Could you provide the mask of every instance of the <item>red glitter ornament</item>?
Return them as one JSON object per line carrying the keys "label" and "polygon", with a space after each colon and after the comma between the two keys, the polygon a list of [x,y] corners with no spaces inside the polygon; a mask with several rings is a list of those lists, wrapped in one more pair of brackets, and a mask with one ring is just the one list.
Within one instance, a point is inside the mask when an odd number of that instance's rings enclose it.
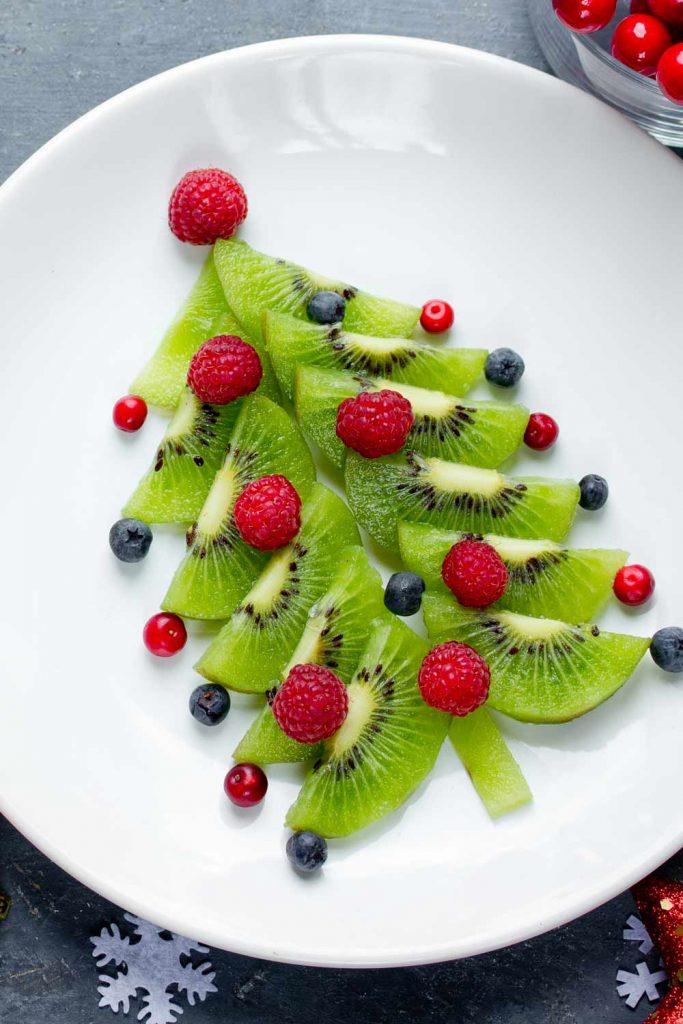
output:
{"label": "red glitter ornament", "polygon": [[651,876],[634,886],[632,892],[638,910],[653,942],[660,952],[664,966],[669,978],[669,990],[657,1008],[647,1019],[646,1024],[683,1024],[683,884]]}

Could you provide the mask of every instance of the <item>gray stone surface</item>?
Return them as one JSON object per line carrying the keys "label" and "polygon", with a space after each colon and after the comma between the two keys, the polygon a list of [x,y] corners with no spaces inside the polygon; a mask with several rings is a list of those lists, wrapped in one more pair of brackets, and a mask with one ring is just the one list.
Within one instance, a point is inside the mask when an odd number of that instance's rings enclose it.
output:
{"label": "gray stone surface", "polygon": [[[331,32],[377,32],[437,38],[489,50],[540,67],[545,66],[528,26],[522,0],[332,0],[88,0],[2,0],[0,7],[0,181],[59,129],[98,103],[132,84],[184,61],[226,48],[277,37]],[[234,1024],[323,1024],[421,1022],[456,1024],[613,1024],[642,1021],[649,1010],[643,1003],[631,1012],[616,997],[614,979],[617,968],[633,969],[642,956],[621,938],[624,921],[634,908],[627,894],[570,926],[508,950],[470,960],[429,967],[379,972],[320,970],[275,965],[212,951],[219,993],[184,1013],[186,1023],[227,1022]],[[57,869],[7,823],[0,821],[0,885],[14,898],[10,918],[0,925],[0,1020],[5,1024],[96,1024],[116,1019],[108,1009],[97,1009],[97,973],[88,938],[111,919],[123,924],[121,912]],[[683,857],[671,865],[678,878],[683,877]]]}

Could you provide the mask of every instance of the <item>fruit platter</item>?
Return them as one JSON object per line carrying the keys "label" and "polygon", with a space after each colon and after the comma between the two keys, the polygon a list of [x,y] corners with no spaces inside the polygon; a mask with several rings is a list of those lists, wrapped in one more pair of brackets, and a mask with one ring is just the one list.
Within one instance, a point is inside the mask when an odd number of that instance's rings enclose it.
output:
{"label": "fruit platter", "polygon": [[[245,188],[231,173],[214,167],[188,170],[169,198],[168,227],[180,242],[211,248],[196,283],[157,349],[113,411],[114,426],[134,434],[145,424],[148,402],[172,415],[148,468],[110,531],[110,547],[119,561],[137,563],[149,553],[155,523],[187,524],[185,553],[142,637],[152,656],[172,657],[185,647],[188,618],[220,626],[194,667],[203,679],[189,695],[189,711],[204,727],[220,726],[231,709],[230,691],[263,695],[263,703],[237,746],[224,781],[225,796],[238,807],[253,808],[267,797],[267,765],[299,762],[306,767],[301,792],[287,813],[287,856],[301,875],[319,871],[328,857],[328,840],[357,832],[398,809],[427,777],[447,736],[492,819],[532,801],[531,791],[488,708],[523,722],[557,725],[591,712],[627,683],[647,651],[662,672],[683,675],[683,626],[663,626],[652,637],[606,632],[593,621],[611,595],[627,607],[642,607],[655,593],[654,573],[619,549],[572,549],[566,541],[578,509],[597,513],[609,499],[608,481],[590,472],[577,481],[503,475],[497,468],[522,446],[545,453],[558,441],[559,427],[553,417],[508,400],[478,401],[464,397],[481,374],[501,397],[519,383],[527,367],[516,351],[445,348],[412,338],[419,323],[425,335],[440,336],[454,327],[454,308],[444,299],[427,300],[420,308],[376,296],[254,249],[236,237],[249,212]],[[404,564],[383,586],[362,545],[359,528]],[[343,498],[318,482],[309,443],[338,471]],[[401,622],[423,611],[427,641]]]}
{"label": "fruit platter", "polygon": [[[12,217],[24,192],[48,226],[31,278],[43,281],[39,304],[22,276],[14,296],[9,264],[1,287],[13,339],[20,324],[30,342],[13,348],[8,379],[21,380],[22,403],[41,409],[40,427],[17,447],[20,406],[15,388],[5,451],[13,479],[30,478],[32,499],[13,520],[4,611],[6,657],[16,684],[5,695],[9,742],[0,759],[3,811],[55,860],[121,905],[178,932],[259,956],[309,963],[383,965],[470,954],[550,928],[616,892],[675,847],[681,831],[672,797],[683,688],[683,572],[673,540],[677,487],[671,467],[681,410],[667,396],[676,356],[673,323],[675,260],[654,248],[655,277],[619,262],[678,217],[679,165],[597,103],[549,80],[432,43],[340,40],[280,44],[259,54],[221,55],[107,110],[33,165],[67,189],[56,160],[63,153],[73,175],[101,150],[118,186],[97,239],[87,229],[100,203],[83,170],[72,267],[61,267],[67,213],[51,194],[39,204],[29,172],[0,192],[0,225],[24,254]],[[602,238],[601,301],[581,276],[601,222],[595,202],[567,193],[571,165],[589,166],[597,131],[605,139],[604,174],[656,180],[649,223]],[[423,149],[404,150],[426,127],[397,91],[396,61],[421,95],[474,81],[513,104],[491,115],[514,156],[504,181],[474,112],[461,111]],[[395,126],[353,129],[354,145],[302,142],[302,96],[319,96],[300,54],[363,125],[364,102],[342,70],[358,66],[369,90],[386,89]],[[121,138],[130,149],[142,124],[154,145],[124,171],[115,159]],[[545,88],[571,121],[571,140],[536,107]],[[267,116],[275,138],[261,153],[264,74],[269,94],[289,97]],[[352,923],[374,897],[383,908],[361,938]],[[56,530],[44,532],[45,495],[63,495]],[[619,198],[600,184],[600,217],[613,221]],[[192,143],[172,146],[171,99]],[[554,264],[545,222],[564,240],[564,260]],[[660,354],[644,367],[640,344],[647,330]],[[210,104],[219,69],[221,128]],[[566,197],[560,205],[545,176],[549,167]],[[229,99],[238,85],[252,118]],[[557,147],[550,155],[537,134],[550,131]],[[425,217],[405,204],[419,195]],[[315,189],[323,167],[329,193]],[[429,235],[441,215],[445,235]]]}

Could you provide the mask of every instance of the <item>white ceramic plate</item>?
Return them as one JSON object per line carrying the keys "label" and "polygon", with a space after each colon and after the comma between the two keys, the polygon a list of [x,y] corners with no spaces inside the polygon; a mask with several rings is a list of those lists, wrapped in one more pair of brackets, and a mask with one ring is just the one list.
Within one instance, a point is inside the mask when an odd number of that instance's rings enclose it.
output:
{"label": "white ceramic plate", "polygon": [[257,814],[236,812],[222,794],[222,777],[252,711],[238,698],[224,727],[206,731],[186,711],[201,635],[170,663],[148,657],[139,637],[184,549],[181,532],[158,530],[149,559],[136,567],[116,563],[107,546],[108,528],[153,452],[163,421],[152,415],[140,436],[122,436],[111,427],[110,407],[151,351],[197,273],[203,253],[175,242],[165,225],[166,202],[173,184],[187,168],[214,164],[231,169],[247,186],[251,207],[245,237],[254,244],[374,291],[417,302],[447,296],[457,309],[456,344],[512,345],[527,359],[521,399],[558,417],[563,438],[552,454],[519,457],[514,467],[562,476],[598,471],[609,477],[613,496],[604,514],[579,517],[573,543],[627,547],[658,574],[657,600],[640,616],[609,608],[604,625],[643,633],[683,620],[683,560],[679,536],[681,411],[680,379],[683,164],[599,102],[527,67],[448,45],[399,38],[335,37],[290,40],[224,53],[175,69],[106,103],[58,136],[15,174],[0,192],[1,432],[3,561],[0,614],[3,687],[0,762],[2,810],[34,843],[72,874],[119,904],[178,932],[258,957],[324,965],[410,964],[473,954],[534,935],[597,906],[680,846],[683,685],[646,662],[622,692],[587,718],[562,727],[506,726],[506,733],[536,796],[534,805],[496,824],[490,822],[451,750],[444,749],[434,775],[400,813],[355,838],[333,844],[325,873],[307,882],[296,878],[285,861],[283,817],[298,788],[298,768],[272,769],[268,799]]}

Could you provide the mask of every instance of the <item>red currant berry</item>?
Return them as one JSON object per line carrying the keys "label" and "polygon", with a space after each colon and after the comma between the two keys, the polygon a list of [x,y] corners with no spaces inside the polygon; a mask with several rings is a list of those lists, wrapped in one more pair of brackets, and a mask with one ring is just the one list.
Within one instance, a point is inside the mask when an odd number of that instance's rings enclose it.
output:
{"label": "red currant berry", "polygon": [[650,12],[671,26],[677,28],[683,28],[683,0],[649,0]]}
{"label": "red currant berry", "polygon": [[442,300],[430,300],[423,305],[420,318],[420,322],[423,329],[430,333],[441,333],[446,331],[453,325],[454,319],[454,312],[450,304]]}
{"label": "red currant berry", "polygon": [[630,13],[635,14],[650,13],[650,8],[648,0],[631,0],[630,7]]}
{"label": "red currant berry", "polygon": [[241,763],[234,766],[227,774],[224,781],[224,791],[233,804],[242,807],[252,807],[260,803],[265,797],[268,786],[268,778],[258,765],[247,763]]}
{"label": "red currant berry", "polygon": [[175,614],[160,612],[151,617],[147,622],[143,631],[143,638],[146,648],[154,655],[160,657],[171,657],[180,651],[185,645],[187,638],[187,632],[182,619]]}
{"label": "red currant berry", "polygon": [[619,601],[630,606],[639,606],[646,602],[651,596],[655,588],[655,581],[651,572],[644,566],[637,564],[625,566],[618,571],[614,579],[613,588],[615,594]]}
{"label": "red currant berry", "polygon": [[651,76],[656,72],[658,62],[663,53],[671,44],[671,34],[662,21],[651,15],[629,15],[616,26],[611,47],[613,56],[623,64],[644,75]]}
{"label": "red currant berry", "polygon": [[662,92],[671,100],[676,103],[683,104],[683,42],[679,42],[668,48],[661,57],[657,68],[657,81]]}
{"label": "red currant berry", "polygon": [[556,14],[560,20],[572,30],[583,33],[594,32],[605,27],[613,17],[616,9],[616,0],[553,0],[553,6]]}
{"label": "red currant berry", "polygon": [[113,410],[113,421],[116,427],[125,432],[134,432],[140,429],[144,423],[148,412],[147,405],[143,398],[135,395],[128,395],[118,400],[115,404]]}
{"label": "red currant berry", "polygon": [[548,449],[556,442],[559,434],[559,427],[555,420],[550,416],[544,413],[533,413],[529,419],[524,436],[524,442],[530,449],[541,451]]}

